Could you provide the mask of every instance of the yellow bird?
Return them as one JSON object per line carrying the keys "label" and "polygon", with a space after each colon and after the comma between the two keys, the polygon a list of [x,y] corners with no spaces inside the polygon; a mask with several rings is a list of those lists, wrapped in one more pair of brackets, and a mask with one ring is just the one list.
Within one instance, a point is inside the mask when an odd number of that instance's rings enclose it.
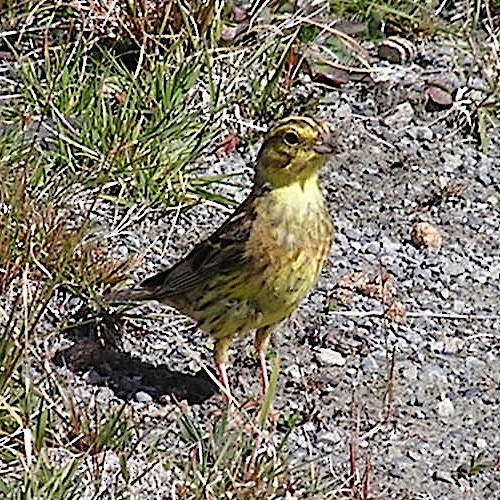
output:
{"label": "yellow bird", "polygon": [[156,300],[168,304],[196,321],[201,329],[211,335],[215,341],[214,356],[219,379],[227,399],[232,399],[226,368],[229,346],[234,338],[256,329],[255,346],[260,361],[263,395],[268,390],[268,378],[265,354],[273,329],[282,321],[290,316],[316,283],[332,243],[333,227],[318,181],[318,172],[331,153],[338,152],[338,147],[330,130],[325,124],[311,118],[294,116],[281,121],[268,132],[257,158],[253,188],[250,194],[220,228],[172,267],[143,281],[138,287],[115,294],[114,301]]}

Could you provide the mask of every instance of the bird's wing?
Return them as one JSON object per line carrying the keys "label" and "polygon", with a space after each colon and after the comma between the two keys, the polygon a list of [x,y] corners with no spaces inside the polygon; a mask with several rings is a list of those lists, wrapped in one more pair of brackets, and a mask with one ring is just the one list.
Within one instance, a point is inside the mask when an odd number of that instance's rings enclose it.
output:
{"label": "bird's wing", "polygon": [[206,240],[197,245],[187,256],[172,267],[147,279],[141,283],[141,288],[145,289],[157,298],[178,296],[196,290],[199,286],[217,275],[223,275],[241,267],[247,260],[245,249],[255,217],[255,207],[248,198],[231,217],[212,235]]}

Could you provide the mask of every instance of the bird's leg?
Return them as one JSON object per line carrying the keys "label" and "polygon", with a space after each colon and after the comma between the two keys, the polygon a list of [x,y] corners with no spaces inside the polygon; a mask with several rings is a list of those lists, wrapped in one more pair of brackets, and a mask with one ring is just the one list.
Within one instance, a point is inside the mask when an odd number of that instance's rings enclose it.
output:
{"label": "bird's leg", "polygon": [[267,366],[265,357],[266,353],[269,343],[272,331],[272,327],[264,327],[257,330],[255,336],[254,345],[258,355],[260,364],[261,372],[261,385],[263,397],[267,391],[269,386],[269,382]]}
{"label": "bird's leg", "polygon": [[216,340],[214,348],[214,357],[218,375],[219,381],[224,394],[224,397],[227,403],[230,403],[233,398],[231,392],[228,379],[226,367],[228,360],[228,352],[231,340],[230,338],[222,338]]}

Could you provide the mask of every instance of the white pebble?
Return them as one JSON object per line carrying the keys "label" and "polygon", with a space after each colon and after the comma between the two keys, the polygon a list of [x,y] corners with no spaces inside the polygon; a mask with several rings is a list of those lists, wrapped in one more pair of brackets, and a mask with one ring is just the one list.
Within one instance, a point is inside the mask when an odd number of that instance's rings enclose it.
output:
{"label": "white pebble", "polygon": [[450,399],[446,398],[444,399],[438,403],[437,407],[437,411],[438,415],[445,418],[447,417],[451,417],[454,413],[454,407],[453,403]]}
{"label": "white pebble", "polygon": [[318,436],[318,440],[323,442],[336,443],[340,442],[342,438],[339,433],[335,430],[330,432],[325,432],[321,434]]}
{"label": "white pebble", "polygon": [[343,366],[346,362],[345,358],[338,352],[332,349],[328,348],[323,348],[318,350],[317,356],[320,362],[326,364],[339,366]]}
{"label": "white pebble", "polygon": [[476,441],[476,446],[481,449],[485,449],[489,446],[488,445],[487,441],[483,438],[478,438]]}

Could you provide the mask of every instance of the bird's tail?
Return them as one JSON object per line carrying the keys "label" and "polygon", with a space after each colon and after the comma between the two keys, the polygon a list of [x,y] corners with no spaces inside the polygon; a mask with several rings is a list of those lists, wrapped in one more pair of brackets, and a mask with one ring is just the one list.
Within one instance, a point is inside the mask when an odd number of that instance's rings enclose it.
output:
{"label": "bird's tail", "polygon": [[103,295],[103,300],[110,304],[123,304],[150,300],[154,299],[153,294],[150,290],[143,288],[126,288],[119,290],[113,290]]}

